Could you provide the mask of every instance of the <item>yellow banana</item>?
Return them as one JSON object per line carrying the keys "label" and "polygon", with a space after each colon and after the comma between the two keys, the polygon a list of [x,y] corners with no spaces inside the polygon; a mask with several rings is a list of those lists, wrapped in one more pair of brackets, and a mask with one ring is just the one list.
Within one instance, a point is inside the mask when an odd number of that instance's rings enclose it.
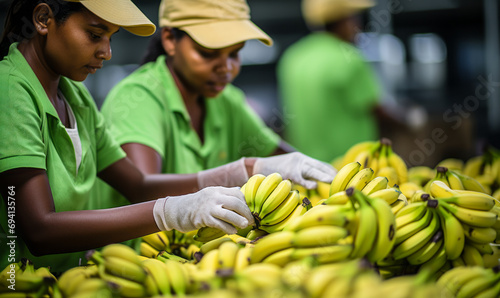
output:
{"label": "yellow banana", "polygon": [[159,251],[154,248],[149,244],[143,241],[140,244],[140,254],[143,256],[150,258],[155,258],[159,255],[160,251]]}
{"label": "yellow banana", "polygon": [[459,177],[463,185],[465,190],[475,191],[483,193],[487,193],[486,189],[484,187],[480,182],[473,178],[461,173],[457,171],[450,171],[454,174]]}
{"label": "yellow banana", "polygon": [[143,261],[142,262],[143,266],[149,275],[152,279],[156,286],[159,291],[159,294],[168,295],[171,293],[169,278],[166,272],[168,268],[165,263],[156,259],[148,259]]}
{"label": "yellow banana", "polygon": [[169,240],[166,236],[163,231],[155,233],[154,233],[141,237],[143,241],[144,241],[150,245],[157,250],[161,251],[164,250],[169,250]]}
{"label": "yellow banana", "polygon": [[240,248],[240,246],[232,241],[228,241],[221,244],[218,249],[219,269],[234,269],[235,262],[237,253]]}
{"label": "yellow banana", "polygon": [[423,191],[421,186],[415,183],[415,182],[408,181],[400,184],[399,183],[399,188],[402,193],[408,198],[412,198],[413,195],[418,191]]}
{"label": "yellow banana", "polygon": [[327,205],[342,205],[346,204],[349,200],[349,199],[345,191],[341,191],[332,195],[324,201],[324,204]]}
{"label": "yellow banana", "polygon": [[349,259],[352,254],[353,246],[349,244],[344,245],[336,244],[335,245],[315,247],[305,248],[297,248],[293,251],[292,258],[294,260],[301,260],[309,257],[313,257],[318,264],[326,264],[340,261]]}
{"label": "yellow banana", "polygon": [[429,208],[431,219],[428,225],[423,228],[414,234],[403,241],[395,247],[392,253],[392,257],[396,260],[402,259],[407,257],[418,251],[422,247],[431,240],[440,227],[440,222],[439,215],[435,212],[434,208]]}
{"label": "yellow banana", "polygon": [[259,229],[251,229],[253,230],[249,231],[245,238],[249,239],[250,240],[254,240],[260,237],[264,236],[268,234],[267,232]]}
{"label": "yellow banana", "polygon": [[303,203],[298,205],[285,219],[278,223],[273,225],[263,225],[259,228],[269,233],[273,233],[281,231],[297,218],[303,215],[310,207],[310,202],[309,202],[306,197],[303,201]]}
{"label": "yellow banana", "polygon": [[279,251],[274,252],[270,255],[266,256],[261,262],[264,263],[277,265],[281,267],[285,267],[285,266],[293,261],[292,255],[295,250],[295,248],[294,247],[290,247]]}
{"label": "yellow banana", "polygon": [[421,273],[423,277],[424,276],[432,276],[436,274],[441,268],[447,264],[447,255],[445,250],[442,246],[441,249],[428,261],[422,264],[419,268],[419,273]]}
{"label": "yellow banana", "polygon": [[200,252],[203,254],[205,254],[212,250],[217,249],[218,249],[220,245],[224,242],[229,241],[233,242],[231,238],[225,237],[221,237],[207,242],[200,246]]}
{"label": "yellow banana", "polygon": [[253,264],[258,263],[264,259],[264,258],[273,253],[284,249],[292,247],[292,242],[296,233],[289,231],[282,231],[270,234],[258,240],[253,248],[251,256],[251,263]]}
{"label": "yellow banana", "polygon": [[395,217],[388,203],[384,200],[376,198],[371,198],[367,200],[374,210],[375,210],[377,222],[376,229],[376,237],[373,248],[369,251],[367,255],[367,259],[374,263],[383,259],[388,256],[394,246],[396,226]]}
{"label": "yellow banana", "polygon": [[254,207],[253,212],[259,214],[264,203],[277,186],[283,181],[282,176],[278,173],[272,173],[263,180],[259,186],[255,195],[253,206]]}
{"label": "yellow banana", "polygon": [[89,278],[80,282],[74,291],[75,295],[70,296],[73,297],[112,297],[112,293],[110,288],[109,288],[107,283],[103,280],[98,278]]}
{"label": "yellow banana", "polygon": [[402,227],[397,227],[396,232],[395,239],[396,237],[395,244],[397,246],[403,242],[423,229],[428,226],[431,221],[433,217],[433,212],[432,214],[431,208],[426,208],[425,214],[419,219],[415,221],[411,222],[407,224]]}
{"label": "yellow banana", "polygon": [[467,243],[465,243],[463,251],[461,256],[466,266],[479,266],[484,267],[484,261],[480,252],[475,247],[470,245]]}
{"label": "yellow banana", "polygon": [[379,169],[376,174],[376,176],[380,176],[385,177],[388,179],[388,185],[392,187],[395,185],[397,185],[399,183],[399,179],[398,174],[394,168],[387,166],[385,167],[379,168]]}
{"label": "yellow banana", "polygon": [[[438,230],[431,238],[431,240],[427,242],[419,249],[415,252],[410,255],[406,258],[409,264],[414,265],[419,265],[424,263],[428,261],[437,254],[436,253],[442,248],[443,242],[443,234],[442,230]],[[436,216],[440,216],[437,213]]]}
{"label": "yellow banana", "polygon": [[101,251],[101,254],[103,258],[110,257],[117,257],[128,261],[134,263],[139,266],[141,266],[141,262],[135,250],[128,246],[123,244],[117,243],[113,244],[106,245]]}
{"label": "yellow banana", "polygon": [[439,204],[436,210],[437,210],[440,216],[441,222],[441,226],[443,231],[444,237],[444,250],[445,250],[449,260],[453,260],[459,257],[464,249],[465,241],[465,237],[463,227],[459,220],[440,204]]}
{"label": "yellow banana", "polygon": [[391,188],[382,189],[374,192],[368,195],[371,198],[379,198],[385,200],[389,205],[395,203],[398,199],[401,193],[397,188],[395,188],[391,187]]}
{"label": "yellow banana", "polygon": [[203,227],[199,229],[198,229],[197,233],[193,237],[194,240],[200,242],[205,243],[223,236],[227,234],[223,231],[219,229],[212,227]]}
{"label": "yellow banana", "polygon": [[353,212],[352,208],[344,206],[338,205],[319,205],[314,207],[302,215],[301,217],[285,228],[285,230],[295,231],[299,231],[302,229],[313,226],[322,225],[331,225],[344,227],[353,217]]}
{"label": "yellow banana", "polygon": [[200,271],[209,271],[214,273],[214,275],[216,271],[219,267],[218,253],[218,249],[213,249],[206,253],[197,264],[198,268],[199,267]]}
{"label": "yellow banana", "polygon": [[451,189],[458,190],[464,190],[465,188],[463,184],[461,179],[453,172],[449,170],[447,170],[446,175],[446,179],[447,179]]}
{"label": "yellow banana", "polygon": [[300,196],[299,191],[296,190],[289,192],[287,196],[283,202],[273,211],[263,216],[259,224],[262,225],[274,225],[279,223],[291,214],[300,203]]}
{"label": "yellow banana", "polygon": [[[395,221],[396,225],[396,229],[400,229],[405,226],[413,222],[415,222],[419,220],[423,217],[427,210],[427,203],[425,202],[417,202],[419,203],[414,203],[404,207],[401,211],[396,214],[396,218]],[[406,211],[404,212],[400,212],[404,210]]]}
{"label": "yellow banana", "polygon": [[462,160],[455,158],[448,158],[441,161],[436,165],[448,168],[450,170],[459,171],[461,172],[462,171],[464,166],[464,162]]}
{"label": "yellow banana", "polygon": [[379,142],[377,141],[365,141],[356,144],[349,148],[346,152],[343,157],[342,163],[341,165],[342,167],[354,161],[355,161],[356,157],[362,152],[368,151],[370,152],[374,150],[375,148],[379,146]]}
{"label": "yellow banana", "polygon": [[353,188],[358,190],[362,190],[372,178],[374,173],[372,168],[365,168],[363,169],[358,171],[352,178],[349,182],[346,187],[346,189],[349,188],[353,187]]}
{"label": "yellow banana", "polygon": [[[474,279],[464,284],[459,290],[456,297],[458,298],[471,297],[477,297],[476,295],[485,290],[489,289],[493,287],[497,284],[500,279],[500,275],[488,269],[486,273],[483,277]],[[494,297],[493,295],[489,297]]]}
{"label": "yellow banana", "polygon": [[253,248],[254,247],[246,246],[239,249],[236,255],[234,265],[234,270],[235,272],[239,272],[250,265],[250,259]]}
{"label": "yellow banana", "polygon": [[257,191],[262,181],[267,177],[261,174],[256,174],[249,178],[249,179],[245,185],[244,192],[246,202],[252,212],[254,212],[255,206],[254,204]]}
{"label": "yellow banana", "polygon": [[298,248],[307,247],[324,246],[328,246],[337,243],[340,239],[344,238],[349,234],[346,228],[335,226],[313,226],[301,230],[297,232],[292,240],[292,245]]}
{"label": "yellow banana", "polygon": [[416,166],[408,169],[408,178],[410,182],[413,182],[422,187],[429,181],[435,177],[436,175],[436,171],[426,166]]}
{"label": "yellow banana", "polygon": [[360,191],[349,188],[347,191],[348,196],[352,197],[359,205],[359,207],[356,211],[357,223],[356,231],[354,235],[354,244],[350,257],[355,258],[364,257],[370,250],[375,241],[377,220],[375,211],[368,202],[368,198]]}
{"label": "yellow banana", "polygon": [[187,275],[187,271],[185,271],[183,267],[184,265],[176,261],[166,260],[165,263],[167,268],[166,272],[168,277],[170,286],[174,293],[178,296],[183,296],[186,294],[189,281],[189,277]]}
{"label": "yellow banana", "polygon": [[465,237],[471,241],[481,244],[486,244],[493,243],[495,240],[497,236],[497,231],[492,228],[487,228],[473,227],[469,225],[462,223],[464,230]]}
{"label": "yellow banana", "polygon": [[350,162],[344,166],[338,171],[330,185],[330,189],[329,194],[330,196],[340,191],[345,190],[347,185],[352,178],[360,171],[361,165],[359,162]]}
{"label": "yellow banana", "polygon": [[120,295],[126,297],[144,297],[147,295],[144,285],[127,279],[122,278],[106,273],[105,269],[104,264],[99,264],[99,274],[100,278],[109,283],[113,284],[113,289]]}
{"label": "yellow banana", "polygon": [[108,256],[104,258],[104,264],[106,271],[113,275],[139,283],[142,283],[146,277],[146,273],[142,266],[124,259],[118,257],[112,256]]}
{"label": "yellow banana", "polygon": [[286,179],[281,181],[278,185],[264,202],[260,211],[258,215],[260,219],[265,217],[279,207],[281,203],[285,201],[290,193],[292,185],[291,180]]}
{"label": "yellow banana", "polygon": [[454,205],[448,204],[442,200],[438,203],[441,205],[462,222],[470,225],[476,227],[491,227],[496,223],[497,217],[495,213],[487,211],[475,210],[461,207]]}
{"label": "yellow banana", "polygon": [[[64,272],[59,278],[57,283],[59,289],[65,297],[69,297],[75,294],[75,290],[78,285],[84,280],[90,278],[95,274],[95,270],[89,270],[88,267],[78,266],[79,267],[74,267]],[[95,265],[91,265],[94,269],[98,267]]]}
{"label": "yellow banana", "polygon": [[387,189],[388,185],[388,181],[387,177],[379,176],[378,176],[370,180],[362,190],[362,193],[369,196],[370,195],[375,192],[380,190]]}

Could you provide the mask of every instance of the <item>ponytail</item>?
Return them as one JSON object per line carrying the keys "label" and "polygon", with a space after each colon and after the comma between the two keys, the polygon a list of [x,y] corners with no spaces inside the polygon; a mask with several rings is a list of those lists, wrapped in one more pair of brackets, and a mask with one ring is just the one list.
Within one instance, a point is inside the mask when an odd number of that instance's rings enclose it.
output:
{"label": "ponytail", "polygon": [[33,12],[36,6],[41,3],[47,3],[52,9],[56,23],[59,24],[63,23],[72,13],[83,10],[83,6],[79,3],[67,2],[63,0],[14,0],[11,4],[8,10],[0,43],[0,60],[7,55],[11,44],[15,42],[19,42],[31,39],[36,33],[35,27],[33,23]]}
{"label": "ponytail", "polygon": [[[156,61],[158,57],[162,55],[166,55],[165,49],[163,47],[161,33],[162,30],[157,30],[155,34],[151,38],[149,43],[146,52],[141,61],[140,66],[150,62]],[[177,28],[171,28],[173,34],[175,39],[179,40],[187,34],[187,33]]]}

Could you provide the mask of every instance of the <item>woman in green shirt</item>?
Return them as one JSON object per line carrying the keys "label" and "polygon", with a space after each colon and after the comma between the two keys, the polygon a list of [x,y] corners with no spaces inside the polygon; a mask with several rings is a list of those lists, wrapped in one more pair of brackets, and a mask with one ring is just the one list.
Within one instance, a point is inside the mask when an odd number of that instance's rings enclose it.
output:
{"label": "woman in green shirt", "polygon": [[[316,180],[329,181],[336,172],[332,167],[299,153],[281,154],[292,151],[259,117],[247,104],[243,92],[231,84],[240,72],[241,65],[239,53],[247,40],[256,39],[267,45],[272,45],[272,39],[251,21],[249,8],[245,0],[227,0],[222,6],[219,1],[201,0],[162,0],[159,10],[161,32],[152,39],[145,64],[114,87],[103,104],[102,111],[113,135],[132,161],[145,173],[200,173],[200,187],[212,185],[239,186],[245,179],[245,167],[249,174],[278,172],[284,177],[310,188],[316,187]],[[101,194],[106,198],[95,203],[97,209],[127,204],[127,200],[106,185],[101,185]],[[257,159],[243,157],[278,155],[273,157]]]}
{"label": "woman in green shirt", "polygon": [[[8,262],[17,262],[22,257],[31,259],[36,266],[50,266],[54,272],[60,272],[80,264],[86,250],[135,238],[161,230],[174,229],[181,231],[190,231],[205,226],[217,227],[230,234],[253,223],[253,219],[239,188],[209,187],[201,190],[200,181],[204,174],[166,175],[143,174],[125,155],[106,128],[104,120],[81,81],[102,67],[103,62],[111,58],[110,38],[120,27],[139,35],[151,35],[156,27],[128,0],[19,0],[14,2],[9,10],[0,46],[0,93],[3,97],[0,101],[0,191],[1,237],[14,243],[9,250],[3,249],[0,254],[0,267],[4,268]],[[112,209],[92,210],[88,207],[96,195],[95,186],[97,176],[126,196],[132,205]],[[246,170],[239,174],[242,180],[249,175]]]}

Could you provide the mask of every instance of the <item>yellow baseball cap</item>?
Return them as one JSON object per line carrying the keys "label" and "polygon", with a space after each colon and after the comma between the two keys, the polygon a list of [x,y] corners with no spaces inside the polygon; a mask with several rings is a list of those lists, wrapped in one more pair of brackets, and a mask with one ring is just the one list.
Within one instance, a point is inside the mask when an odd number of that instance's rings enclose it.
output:
{"label": "yellow baseball cap", "polygon": [[348,17],[375,5],[374,0],[302,0],[302,11],[305,22],[311,25],[322,25]]}
{"label": "yellow baseball cap", "polygon": [[151,35],[155,32],[156,27],[137,7],[131,0],[64,0],[70,2],[79,2],[90,11],[102,19],[111,23],[122,27],[132,33],[141,36],[147,36]]}
{"label": "yellow baseball cap", "polygon": [[159,23],[160,27],[172,27],[177,28],[188,33],[190,37],[203,47],[215,49],[222,48],[242,42],[247,40],[256,39],[269,46],[272,46],[272,39],[250,20],[250,10],[245,0],[162,0],[159,11]]}

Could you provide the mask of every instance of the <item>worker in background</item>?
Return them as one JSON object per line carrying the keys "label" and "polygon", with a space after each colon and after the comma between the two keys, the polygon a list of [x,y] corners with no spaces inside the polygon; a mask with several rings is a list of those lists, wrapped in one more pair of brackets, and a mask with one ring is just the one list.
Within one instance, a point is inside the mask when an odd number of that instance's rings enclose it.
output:
{"label": "worker in background", "polygon": [[372,0],[302,0],[302,10],[304,19],[311,28],[320,28],[321,30],[310,33],[284,51],[277,68],[277,75],[284,112],[292,119],[285,128],[285,139],[293,146],[305,154],[323,161],[329,162],[346,152],[348,148],[360,141],[379,139],[377,114],[384,115],[379,106],[380,88],[374,73],[354,44],[356,35],[361,29],[360,12],[375,5]]}

